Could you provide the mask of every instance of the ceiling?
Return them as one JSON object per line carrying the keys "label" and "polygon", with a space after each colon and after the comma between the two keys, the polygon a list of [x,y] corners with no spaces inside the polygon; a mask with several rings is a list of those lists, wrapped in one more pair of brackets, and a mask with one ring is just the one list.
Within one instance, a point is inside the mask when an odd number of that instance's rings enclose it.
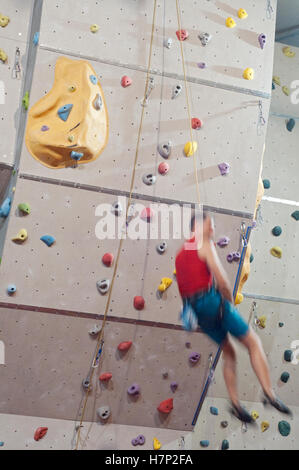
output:
{"label": "ceiling", "polygon": [[276,41],[281,42],[294,46],[299,47],[299,0],[278,0],[277,16],[276,29]]}

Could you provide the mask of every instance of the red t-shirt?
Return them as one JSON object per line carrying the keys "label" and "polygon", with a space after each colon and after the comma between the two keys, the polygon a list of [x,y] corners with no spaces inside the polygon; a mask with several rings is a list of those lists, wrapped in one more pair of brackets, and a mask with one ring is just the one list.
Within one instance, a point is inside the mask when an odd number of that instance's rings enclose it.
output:
{"label": "red t-shirt", "polygon": [[212,285],[213,279],[212,275],[205,261],[201,260],[198,255],[197,243],[193,237],[185,243],[177,255],[175,263],[176,269],[176,275],[179,291],[182,297],[189,297],[202,290],[206,290]]}

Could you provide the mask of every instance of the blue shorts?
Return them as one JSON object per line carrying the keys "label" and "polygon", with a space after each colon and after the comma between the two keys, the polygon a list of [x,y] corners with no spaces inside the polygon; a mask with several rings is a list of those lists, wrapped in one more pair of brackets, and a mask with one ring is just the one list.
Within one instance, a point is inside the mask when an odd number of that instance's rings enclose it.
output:
{"label": "blue shorts", "polygon": [[213,340],[220,345],[226,338],[228,333],[239,339],[247,334],[249,330],[249,326],[248,325],[241,316],[238,310],[228,301],[224,299],[223,310],[223,315],[221,321],[219,321],[219,311],[221,300],[221,296],[219,292],[213,288],[211,290],[202,296],[200,296],[193,302],[191,304],[197,316],[198,324],[205,333]]}

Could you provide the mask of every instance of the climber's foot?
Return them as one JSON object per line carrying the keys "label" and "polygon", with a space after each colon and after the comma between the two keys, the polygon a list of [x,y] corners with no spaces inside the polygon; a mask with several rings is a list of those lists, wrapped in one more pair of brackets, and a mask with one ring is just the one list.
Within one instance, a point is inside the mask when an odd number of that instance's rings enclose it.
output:
{"label": "climber's foot", "polygon": [[253,423],[254,421],[254,420],[247,410],[239,404],[237,405],[233,403],[232,404],[232,408],[231,410],[233,415],[243,422],[246,423]]}
{"label": "climber's foot", "polygon": [[292,413],[290,409],[277,397],[276,396],[272,397],[269,397],[264,391],[264,405],[269,404],[275,408],[282,413],[290,415],[292,415]]}

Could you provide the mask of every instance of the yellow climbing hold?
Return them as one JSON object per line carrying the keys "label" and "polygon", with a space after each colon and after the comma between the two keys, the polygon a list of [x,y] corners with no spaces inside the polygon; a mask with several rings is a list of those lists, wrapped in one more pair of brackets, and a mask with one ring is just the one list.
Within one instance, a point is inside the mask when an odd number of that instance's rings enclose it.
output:
{"label": "yellow climbing hold", "polygon": [[238,11],[238,16],[240,19],[244,19],[248,17],[248,14],[245,9],[241,8]]}
{"label": "yellow climbing hold", "polygon": [[68,139],[69,142],[73,142],[74,140],[74,135],[70,135],[69,134]]}
{"label": "yellow climbing hold", "polygon": [[251,415],[254,420],[258,419],[259,417],[259,413],[258,412],[254,410],[254,411],[251,412]]}
{"label": "yellow climbing hold", "polygon": [[196,151],[198,146],[196,141],[190,142],[192,141],[190,141],[186,143],[184,147],[184,152],[187,158],[193,155]]}
{"label": "yellow climbing hold", "polygon": [[68,90],[70,92],[75,92],[76,91],[76,87],[77,86],[73,85],[69,87]]}
{"label": "yellow climbing hold", "polygon": [[269,422],[265,421],[264,420],[261,424],[261,428],[262,432],[265,432],[269,427]]}
{"label": "yellow climbing hold", "polygon": [[238,292],[236,296],[235,303],[235,305],[237,305],[241,303],[242,303],[244,298],[242,293]]}
{"label": "yellow climbing hold", "polygon": [[246,68],[243,73],[243,78],[247,80],[253,80],[254,76],[254,71],[253,69],[249,67],[250,68]]}
{"label": "yellow climbing hold", "polygon": [[28,238],[28,234],[26,229],[21,229],[18,233],[13,239],[12,237],[12,241],[19,242],[23,242]]}
{"label": "yellow climbing hold", "polygon": [[6,62],[8,57],[4,50],[0,48],[0,59],[3,63]]}
{"label": "yellow climbing hold", "polygon": [[176,269],[174,269],[173,274],[176,275]]}
{"label": "yellow climbing hold", "polygon": [[260,327],[258,328],[264,329],[266,326],[266,317],[267,316],[263,315],[257,319],[257,325]]}
{"label": "yellow climbing hold", "polygon": [[280,77],[276,76],[273,76],[273,82],[279,86],[281,86],[281,84]]}
{"label": "yellow climbing hold", "polygon": [[232,19],[234,18],[228,17],[226,20],[226,26],[229,28],[234,28],[236,26],[236,22]]}
{"label": "yellow climbing hold", "polygon": [[282,89],[283,93],[287,96],[291,95],[290,94],[290,91],[288,87],[287,86],[283,86]]}
{"label": "yellow climbing hold", "polygon": [[0,26],[4,28],[4,26],[5,28],[10,21],[10,18],[4,15],[3,16],[0,12]]}
{"label": "yellow climbing hold", "polygon": [[276,246],[271,248],[270,252],[274,257],[281,258],[282,256],[282,249],[280,247]]}
{"label": "yellow climbing hold", "polygon": [[285,55],[290,58],[294,57],[295,56],[295,52],[291,50],[292,49],[288,46],[287,46],[283,48],[283,51],[284,55]]}
{"label": "yellow climbing hold", "polygon": [[96,33],[99,29],[99,26],[96,24],[94,24],[90,26],[90,30],[92,33]]}
{"label": "yellow climbing hold", "polygon": [[153,441],[153,446],[154,450],[159,450],[161,448],[161,444],[158,439],[154,438]]}
{"label": "yellow climbing hold", "polygon": [[161,292],[165,292],[166,290],[172,283],[173,282],[172,279],[165,277],[167,278],[162,278],[161,282],[158,288],[159,291]]}

